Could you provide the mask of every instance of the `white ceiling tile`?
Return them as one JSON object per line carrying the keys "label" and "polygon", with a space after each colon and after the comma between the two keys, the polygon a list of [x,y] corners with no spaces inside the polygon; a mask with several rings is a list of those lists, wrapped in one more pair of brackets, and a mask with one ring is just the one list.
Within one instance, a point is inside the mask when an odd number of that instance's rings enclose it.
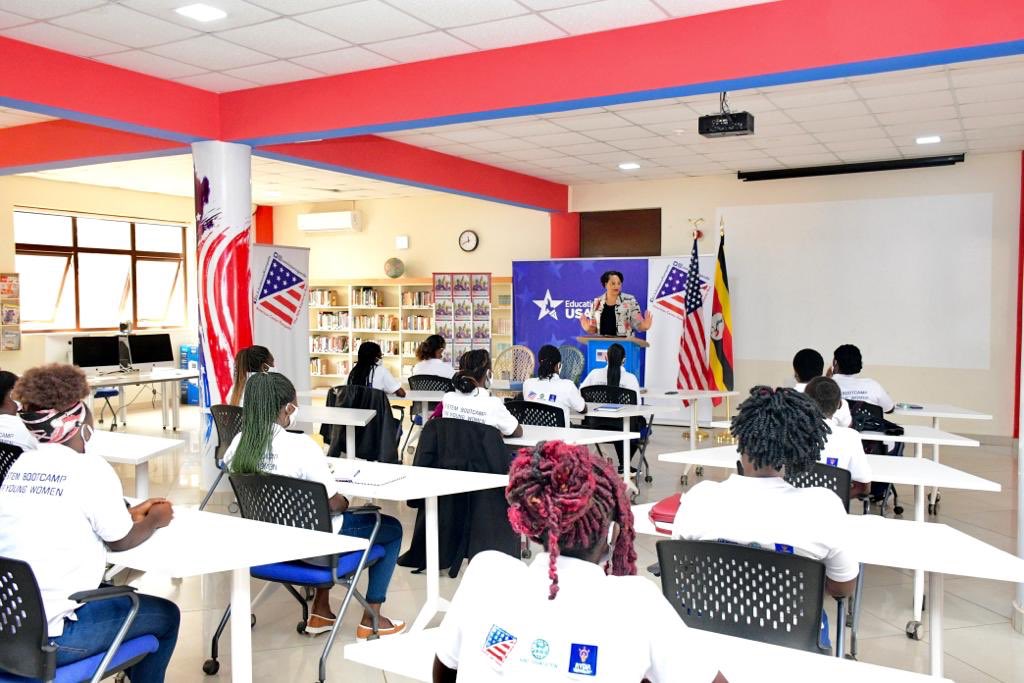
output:
{"label": "white ceiling tile", "polygon": [[870,115],[863,115],[836,119],[832,118],[828,118],[805,122],[802,127],[810,133],[849,129],[870,127],[878,125],[874,117]]}
{"label": "white ceiling tile", "polygon": [[[549,159],[539,159],[533,162],[536,166],[548,168],[571,168],[590,165],[590,161],[582,161],[576,157],[562,156]],[[617,159],[622,155],[615,155]]]}
{"label": "white ceiling tile", "polygon": [[450,144],[439,147],[435,150],[443,153],[456,156],[461,156],[465,154],[470,154],[479,152],[479,150],[471,145],[462,143],[450,143]]}
{"label": "white ceiling tile", "polygon": [[842,163],[855,163],[871,161],[879,161],[899,158],[899,152],[895,148],[878,151],[859,151],[837,152],[836,154]]}
{"label": "white ceiling tile", "polygon": [[806,133],[799,134],[771,136],[758,134],[747,138],[751,147],[762,149],[770,149],[790,147],[814,143],[816,139]]}
{"label": "white ceiling tile", "polygon": [[536,146],[526,140],[513,138],[502,138],[504,139],[486,140],[472,143],[477,147],[481,149],[493,152],[501,152],[516,151],[528,149],[536,149]]}
{"label": "white ceiling tile", "polygon": [[869,140],[853,140],[832,142],[825,144],[829,151],[836,153],[867,150],[876,151],[893,150],[896,146],[887,138],[878,138]]}
{"label": "white ceiling tile", "polygon": [[147,50],[159,55],[215,71],[237,68],[272,61],[270,56],[210,35],[203,35],[197,37],[154,47]]}
{"label": "white ceiling tile", "polygon": [[88,9],[103,4],[107,0],[0,0],[0,9],[35,19],[46,19]]}
{"label": "white ceiling tile", "polygon": [[665,145],[667,146],[646,149],[642,150],[641,154],[644,158],[655,159],[666,159],[687,157],[696,155],[693,149],[676,145]]}
{"label": "white ceiling tile", "polygon": [[450,144],[450,141],[437,135],[421,132],[404,132],[382,134],[381,136],[400,142],[416,146],[424,147],[428,148]]}
{"label": "white ceiling tile", "polygon": [[599,0],[592,2],[543,12],[544,17],[570,34],[575,35],[606,30],[639,24],[661,21],[669,17],[655,5],[647,0]]}
{"label": "white ceiling tile", "polygon": [[648,129],[637,125],[627,125],[621,127],[593,130],[588,130],[587,135],[594,139],[607,142],[613,142],[639,138],[644,138],[649,137],[653,134]]}
{"label": "white ceiling tile", "polygon": [[708,158],[715,162],[759,161],[771,158],[765,153],[754,150],[738,150],[736,151],[710,151],[707,155]]}
{"label": "white ceiling tile", "polygon": [[442,31],[434,32],[368,44],[366,48],[395,60],[406,63],[436,58],[475,51],[476,48]]}
{"label": "white ceiling tile", "polygon": [[800,124],[794,123],[770,123],[762,125],[759,117],[755,117],[755,137],[765,136],[768,137],[777,137],[793,135],[806,135],[806,131]]}
{"label": "white ceiling tile", "polygon": [[775,148],[765,150],[769,155],[778,158],[794,156],[807,156],[828,154],[829,152],[825,146],[820,144],[806,144],[791,147]]}
{"label": "white ceiling tile", "polygon": [[334,36],[288,18],[280,18],[268,22],[219,32],[218,36],[228,41],[284,59],[336,50],[347,46],[346,42]]}
{"label": "white ceiling tile", "polygon": [[227,75],[258,83],[260,85],[265,85],[306,80],[323,76],[324,74],[287,61],[276,61],[270,63],[238,68],[224,71]]}
{"label": "white ceiling tile", "polygon": [[24,24],[32,22],[32,19],[0,10],[0,29],[7,28]]}
{"label": "white ceiling tile", "polygon": [[648,137],[616,141],[612,144],[616,147],[623,150],[644,150],[671,147],[678,147],[677,142],[669,140],[661,136],[652,136]]}
{"label": "white ceiling tile", "polygon": [[51,120],[56,120],[52,117],[46,116],[9,108],[0,107],[0,128],[7,128],[33,124]]}
{"label": "white ceiling tile", "polygon": [[974,117],[965,117],[962,121],[962,125],[965,130],[979,129],[984,128],[997,130],[1003,127],[1016,125],[1024,123],[1024,110],[1019,110],[1013,113]]}
{"label": "white ceiling tile", "polygon": [[948,154],[956,154],[964,152],[968,149],[968,143],[965,141],[957,141],[948,143],[943,140],[943,143],[924,145],[911,144],[898,147],[898,151],[906,158],[924,157]]}
{"label": "white ceiling tile", "polygon": [[953,119],[957,117],[957,109],[953,106],[940,106],[917,109],[877,113],[876,118],[882,125],[891,125],[921,121],[930,121],[948,119]]}
{"label": "white ceiling tile", "polygon": [[395,61],[383,56],[360,47],[352,47],[323,53],[293,58],[292,61],[326,74],[341,74],[393,65]]}
{"label": "white ceiling tile", "polygon": [[1024,112],[1024,99],[1018,99],[1014,100],[1001,100],[989,102],[982,102],[967,104],[960,104],[959,109],[961,117],[967,117],[986,116],[991,115],[1020,113]]}
{"label": "white ceiling tile", "polygon": [[674,17],[689,16],[738,8],[745,6],[774,2],[778,0],[658,0],[659,5]]}
{"label": "white ceiling tile", "polygon": [[51,23],[76,31],[114,42],[137,48],[141,48],[187,38],[198,35],[197,31],[162,20],[120,5],[107,4],[78,13],[53,19]]}
{"label": "white ceiling tile", "polygon": [[1024,81],[1024,63],[1020,63],[997,68],[988,66],[965,69],[950,69],[950,77],[955,87],[960,88],[975,87],[1006,83],[1012,83]]}
{"label": "white ceiling tile", "polygon": [[612,152],[610,153],[622,154],[616,148],[605,143],[592,141],[588,142],[570,145],[558,146],[553,147],[554,150],[563,154],[576,156],[580,155]]}
{"label": "white ceiling tile", "polygon": [[362,44],[387,40],[430,31],[431,26],[378,0],[361,0],[361,1],[297,16],[299,21],[334,35],[355,44]]}
{"label": "white ceiling tile", "polygon": [[436,0],[389,0],[390,4],[407,13],[427,23],[440,28],[448,28],[498,20],[525,14],[528,10],[514,0],[447,0],[443,2]]}
{"label": "white ceiling tile", "polygon": [[613,113],[606,112],[581,116],[572,116],[558,117],[557,124],[571,130],[579,132],[587,132],[607,128],[626,125],[628,122]]}
{"label": "white ceiling tile", "polygon": [[535,14],[530,14],[496,21],[450,29],[449,33],[481,49],[491,49],[556,39],[566,36],[566,32]]}
{"label": "white ceiling tile", "polygon": [[942,73],[928,75],[924,77],[909,76],[902,74],[896,78],[886,78],[855,82],[853,87],[860,96],[866,99],[897,96],[915,93],[938,91],[948,89],[949,83],[946,74]]}
{"label": "white ceiling tile", "polygon": [[102,54],[124,51],[127,46],[100,39],[48,23],[34,23],[15,27],[3,29],[0,34],[13,39],[80,56],[90,57]]}
{"label": "white ceiling tile", "polygon": [[1017,152],[1024,149],[1024,132],[1014,137],[995,137],[971,140],[968,141],[968,149],[973,152],[1006,152],[1010,151]]}
{"label": "white ceiling tile", "polygon": [[593,142],[591,138],[579,133],[572,132],[557,133],[544,135],[530,136],[526,138],[537,146],[544,147],[550,147]]}
{"label": "white ceiling tile", "polygon": [[814,137],[824,143],[877,139],[886,137],[886,132],[880,127],[872,128],[858,128],[834,131],[827,131],[816,133]]}
{"label": "white ceiling tile", "polygon": [[956,94],[957,101],[962,104],[989,101],[1024,98],[1024,81],[957,89]]}
{"label": "white ceiling tile", "polygon": [[205,69],[156,55],[140,50],[133,50],[95,57],[96,60],[133,71],[147,74],[167,79],[172,79],[195,75],[203,73]]}
{"label": "white ceiling tile", "polygon": [[517,150],[505,152],[505,155],[515,159],[533,161],[545,159],[558,158],[563,156],[558,152],[546,147],[540,147],[535,149]]}
{"label": "white ceiling tile", "polygon": [[631,122],[642,125],[664,123],[674,123],[683,128],[694,125],[694,114],[689,108],[678,105],[664,106],[643,109],[633,109],[621,112],[621,117]]}
{"label": "white ceiling tile", "polygon": [[785,165],[791,168],[805,166],[827,165],[831,164],[838,163],[838,158],[832,154],[810,154],[808,155],[788,155],[776,157]]}
{"label": "white ceiling tile", "polygon": [[188,28],[195,29],[205,32],[214,32],[267,21],[275,18],[275,14],[244,0],[208,0],[207,4],[211,4],[226,13],[226,17],[206,22],[200,22],[179,14],[173,10],[188,4],[193,0],[120,0],[121,3],[134,9]]}
{"label": "white ceiling tile", "polygon": [[826,104],[817,106],[794,108],[787,110],[791,118],[800,123],[825,119],[832,120],[840,118],[852,117],[864,114],[868,112],[863,102],[859,101]]}
{"label": "white ceiling tile", "polygon": [[807,107],[819,107],[824,105],[855,101],[859,97],[850,85],[844,84],[829,88],[823,87],[795,89],[784,88],[777,91],[767,93],[766,96],[776,107],[789,110],[794,108]]}
{"label": "white ceiling tile", "polygon": [[960,132],[962,123],[958,120],[949,120],[945,121],[937,121],[901,124],[883,127],[890,137],[896,138],[906,136],[919,136],[933,134],[939,134],[949,132]]}
{"label": "white ceiling tile", "polygon": [[491,129],[480,127],[468,127],[462,130],[455,130],[438,132],[436,135],[447,140],[462,143],[469,143],[471,144],[484,141],[505,139],[506,136]]}
{"label": "white ceiling tile", "polygon": [[501,134],[513,137],[526,137],[540,135],[565,133],[569,131],[554,123],[548,121],[535,120],[519,123],[506,123],[499,125],[493,125],[487,126],[492,130]]}
{"label": "white ceiling tile", "polygon": [[697,115],[693,115],[688,119],[682,117],[662,122],[644,123],[642,129],[637,123],[637,129],[647,131],[647,134],[666,135],[674,135],[676,131],[680,130],[688,132],[696,131],[697,127]]}
{"label": "white ceiling tile", "polygon": [[292,15],[310,12],[335,6],[340,4],[339,0],[248,0],[249,3],[255,5],[268,9],[282,15]]}
{"label": "white ceiling tile", "polygon": [[198,88],[215,92],[224,92],[247,89],[257,87],[255,83],[220,73],[209,73],[177,79],[175,79],[179,82]]}
{"label": "white ceiling tile", "polygon": [[949,90],[940,91],[921,93],[909,93],[904,95],[871,99],[867,100],[867,104],[871,111],[878,113],[887,112],[924,109],[953,105],[953,97]]}

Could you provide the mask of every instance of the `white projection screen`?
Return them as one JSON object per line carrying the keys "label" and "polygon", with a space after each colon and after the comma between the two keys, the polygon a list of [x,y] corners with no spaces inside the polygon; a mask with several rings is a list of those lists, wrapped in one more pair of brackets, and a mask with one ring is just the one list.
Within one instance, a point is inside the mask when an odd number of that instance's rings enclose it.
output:
{"label": "white projection screen", "polygon": [[722,207],[718,218],[724,218],[736,358],[788,362],[798,348],[816,347],[827,358],[840,343],[854,343],[862,349],[867,364],[914,367],[984,369],[989,367],[991,301],[992,194],[961,194],[828,202]]}

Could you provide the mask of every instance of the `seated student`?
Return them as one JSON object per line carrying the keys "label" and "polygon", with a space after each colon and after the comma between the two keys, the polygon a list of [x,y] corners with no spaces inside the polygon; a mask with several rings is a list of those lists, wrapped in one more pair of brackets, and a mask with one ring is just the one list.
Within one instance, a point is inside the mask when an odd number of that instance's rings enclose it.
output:
{"label": "seated student", "polygon": [[244,395],[244,389],[247,379],[254,374],[270,372],[274,367],[274,358],[270,351],[264,346],[255,345],[238,350],[234,362],[233,384],[229,396],[229,404],[235,406],[241,406]]}
{"label": "seated student", "polygon": [[[345,535],[369,539],[374,523],[374,516],[346,514],[349,502],[339,491],[322,449],[309,436],[285,431],[295,425],[297,408],[296,390],[288,378],[280,374],[273,373],[253,376],[246,385],[245,402],[241,432],[234,437],[224,456],[231,473],[252,473],[265,472],[322,483],[326,487],[331,512],[338,516],[333,519],[335,530]],[[365,596],[371,608],[379,614],[380,606],[384,602],[400,549],[402,534],[401,522],[390,516],[382,515],[380,528],[374,543],[384,548],[386,555],[368,568],[368,581]],[[317,588],[305,632],[313,635],[330,631],[336,618],[329,605],[329,587]],[[378,634],[389,635],[400,632],[404,627],[404,622],[380,615]],[[367,638],[372,632],[372,613],[366,609],[357,631],[357,638]]]}
{"label": "seated student", "polygon": [[[11,467],[0,494],[0,555],[25,561],[31,566],[39,586],[48,625],[49,641],[55,646],[57,667],[107,651],[132,607],[127,596],[79,605],[67,597],[74,593],[99,588],[105,570],[107,549],[121,551],[136,547],[173,519],[172,505],[164,499],[150,499],[134,507],[126,507],[121,484],[113,469],[104,459],[87,451],[93,428],[92,413],[82,400],[91,393],[84,374],[78,367],[56,364],[28,369],[13,391],[22,404],[21,418],[40,445],[34,450],[25,451]],[[162,682],[177,640],[180,617],[178,607],[166,599],[139,594],[139,611],[124,640],[151,634],[157,638],[159,648],[126,671],[131,681]],[[28,475],[46,475],[46,480],[60,480],[60,486],[28,486]]]}
{"label": "seated student", "polygon": [[443,398],[440,408],[442,417],[466,420],[495,426],[504,436],[522,436],[523,430],[518,421],[505,407],[503,400],[498,397],[491,396],[488,390],[491,376],[491,361],[489,352],[484,349],[475,349],[465,352],[460,359],[460,370],[452,377],[455,391],[446,393]]}
{"label": "seated student", "polygon": [[18,415],[19,406],[11,396],[12,390],[18,378],[16,374],[6,371],[0,371],[0,442],[19,447],[24,451],[36,448],[38,444],[35,438],[31,435]]}
{"label": "seated student", "polygon": [[348,376],[347,385],[352,386],[367,386],[384,391],[385,393],[399,397],[405,397],[405,391],[398,380],[394,378],[382,363],[383,354],[380,346],[376,342],[361,342],[358,350],[356,363],[352,368]]}
{"label": "seated student", "polygon": [[453,365],[442,360],[446,344],[444,338],[435,334],[427,337],[417,348],[416,355],[418,362],[413,366],[412,375],[427,375],[452,378],[455,371]]}
{"label": "seated student", "polygon": [[[821,377],[824,373],[824,360],[820,353],[813,349],[806,348],[797,352],[793,360],[794,377],[796,381],[794,387],[797,391],[804,392],[807,383],[816,377]],[[840,398],[840,408],[833,413],[837,424],[843,427],[850,427],[852,423],[852,418],[847,400]]]}
{"label": "seated student", "polygon": [[580,680],[621,683],[725,682],[716,662],[688,641],[688,629],[654,583],[636,575],[633,517],[622,481],[604,461],[589,454],[586,449],[556,441],[521,450],[511,465],[506,493],[512,527],[546,548],[528,565],[517,559],[491,550],[480,553],[471,561],[437,635],[433,682],[549,681]]}
{"label": "seated student", "polygon": [[782,478],[783,470],[802,471],[817,461],[826,440],[827,430],[820,411],[810,398],[792,389],[761,386],[751,389],[750,397],[742,403],[732,420],[731,431],[737,443],[743,474],[734,474],[722,482],[702,481],[682,496],[674,521],[673,537],[694,540],[723,540],[766,548],[784,548],[825,563],[826,591],[834,597],[846,597],[853,591],[860,565],[846,547],[844,530],[847,512],[836,494],[824,488],[796,488]]}
{"label": "seated student", "polygon": [[550,403],[562,408],[565,415],[565,426],[569,426],[570,410],[582,413],[586,412],[586,404],[579,390],[573,382],[567,379],[562,379],[558,374],[561,367],[561,354],[557,347],[550,345],[544,345],[539,349],[537,378],[528,378],[523,384],[522,392],[525,400],[546,403]]}
{"label": "seated student", "polygon": [[861,353],[858,347],[850,344],[844,344],[835,349],[833,363],[827,374],[839,385],[844,399],[862,401],[879,406],[886,413],[892,412],[896,404],[882,386],[874,379],[854,376],[861,372],[863,366]]}
{"label": "seated student", "polygon": [[[590,386],[610,386],[633,390],[639,394],[640,386],[636,376],[622,368],[625,357],[625,349],[621,344],[615,343],[608,347],[606,358],[607,365],[591,370],[580,386],[581,389]],[[587,418],[587,427],[601,429],[617,430],[621,429],[621,421],[613,418]],[[619,472],[623,472],[623,449],[621,441],[614,441],[613,445],[617,455]],[[644,417],[633,417],[631,421],[631,431],[638,431],[647,425]],[[630,459],[634,455],[639,446],[639,439],[631,439],[630,444]]]}
{"label": "seated student", "polygon": [[871,472],[860,436],[855,430],[838,424],[834,415],[841,401],[839,386],[831,379],[823,377],[815,377],[806,385],[805,394],[816,402],[831,430],[819,455],[819,462],[848,470],[851,475],[851,487],[850,494],[852,499],[866,492],[871,482]]}

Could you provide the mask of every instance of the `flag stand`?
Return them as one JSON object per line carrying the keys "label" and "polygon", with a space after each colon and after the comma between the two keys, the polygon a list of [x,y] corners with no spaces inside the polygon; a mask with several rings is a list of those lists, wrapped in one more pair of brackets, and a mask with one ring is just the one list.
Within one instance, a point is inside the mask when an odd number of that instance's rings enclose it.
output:
{"label": "flag stand", "polygon": [[[729,445],[737,443],[735,437],[731,434],[731,430],[727,428],[720,431],[715,438],[716,443],[721,444],[727,444]],[[730,396],[725,396],[726,410],[726,418],[731,422],[731,407]]]}

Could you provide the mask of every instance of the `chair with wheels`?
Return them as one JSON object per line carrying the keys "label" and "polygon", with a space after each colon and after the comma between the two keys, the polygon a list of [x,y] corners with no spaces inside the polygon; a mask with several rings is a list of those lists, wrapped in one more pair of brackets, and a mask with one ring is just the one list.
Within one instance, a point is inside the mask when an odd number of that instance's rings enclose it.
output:
{"label": "chair with wheels", "polygon": [[[637,392],[627,388],[602,385],[595,385],[581,388],[581,394],[587,403],[595,403],[625,405],[639,405]],[[646,449],[653,431],[651,424],[641,416],[630,419],[630,431],[637,431],[641,435],[637,445],[637,452],[640,457],[638,476],[642,475],[645,482],[649,484],[653,482],[653,477],[649,463],[646,457]],[[598,428],[621,429],[621,419],[608,418],[588,417],[585,422]],[[632,462],[632,456],[624,459]]]}
{"label": "chair with wheels", "polygon": [[[825,568],[822,562],[792,554],[734,544],[708,541],[666,540],[657,543],[663,593],[688,627],[829,655],[829,650],[820,644],[825,584]],[[837,657],[842,657],[843,641],[843,619],[836,624]],[[845,601],[840,599],[838,613],[842,615]]]}
{"label": "chair with wheels", "polygon": [[154,635],[144,635],[125,641],[125,637],[138,612],[139,601],[134,588],[129,586],[114,586],[79,592],[68,596],[71,601],[86,603],[122,597],[128,597],[132,606],[108,650],[59,667],[56,665],[57,647],[50,644],[46,617],[40,591],[32,569],[26,562],[0,556],[0,683],[28,683],[32,681],[71,683],[86,681],[94,683],[127,669],[158,649],[159,643]]}
{"label": "chair with wheels", "polygon": [[19,446],[0,442],[0,482],[2,482],[10,468],[22,453],[23,449]]}
{"label": "chair with wheels", "polygon": [[578,385],[585,366],[585,359],[583,354],[577,347],[570,345],[563,345],[558,348],[562,359],[561,363],[560,376],[563,379],[567,379]]}
{"label": "chair with wheels", "polygon": [[[369,552],[360,551],[252,567],[249,572],[252,577],[269,582],[252,602],[254,607],[270,587],[280,583],[301,606],[302,618],[296,629],[301,633],[305,631],[309,610],[305,597],[296,590],[296,586],[305,588],[345,586],[347,590],[334,624],[319,660],[319,683],[326,681],[326,663],[347,607],[353,597],[369,611],[368,603],[355,587],[364,569],[384,555],[383,547],[373,544],[381,523],[379,506],[361,506],[347,509],[352,514],[371,514],[377,518],[369,540]],[[326,489],[322,483],[269,474],[229,474],[229,480],[237,498],[242,518],[293,527],[332,533],[331,516]],[[230,617],[230,604],[224,613],[212,640],[211,657],[203,665],[203,671],[210,676],[219,672],[218,641]],[[373,639],[377,636],[379,614],[373,613]]]}
{"label": "chair with wheels", "polygon": [[549,427],[566,427],[564,410],[557,405],[524,400],[505,401],[505,408],[522,424]]}
{"label": "chair with wheels", "polygon": [[[408,379],[410,389],[414,391],[433,391],[450,392],[454,390],[452,380],[445,377],[433,375],[412,375]],[[400,452],[404,454],[409,446],[415,427],[422,428],[426,419],[426,415],[418,415],[410,408],[410,428]],[[433,409],[435,404],[431,403],[428,406],[428,413]]]}
{"label": "chair with wheels", "polygon": [[[105,410],[109,409],[112,416],[110,430],[113,431],[117,429],[117,423],[118,413],[111,403],[109,399],[119,396],[119,390],[115,387],[101,387],[94,390],[93,395],[93,400],[98,400],[102,399],[104,403],[97,415],[97,424],[103,424]],[[126,425],[123,421],[122,426]]]}
{"label": "chair with wheels", "polygon": [[224,460],[224,456],[232,440],[241,431],[243,410],[240,406],[222,404],[211,406],[210,410],[218,439],[217,445],[214,451],[215,465],[218,471],[217,477],[205,495],[198,509],[203,510],[226,472],[227,466]]}
{"label": "chair with wheels", "polygon": [[492,364],[492,373],[495,378],[512,382],[522,382],[533,376],[536,362],[534,354],[528,347],[521,345],[513,345],[500,353],[494,360]]}

